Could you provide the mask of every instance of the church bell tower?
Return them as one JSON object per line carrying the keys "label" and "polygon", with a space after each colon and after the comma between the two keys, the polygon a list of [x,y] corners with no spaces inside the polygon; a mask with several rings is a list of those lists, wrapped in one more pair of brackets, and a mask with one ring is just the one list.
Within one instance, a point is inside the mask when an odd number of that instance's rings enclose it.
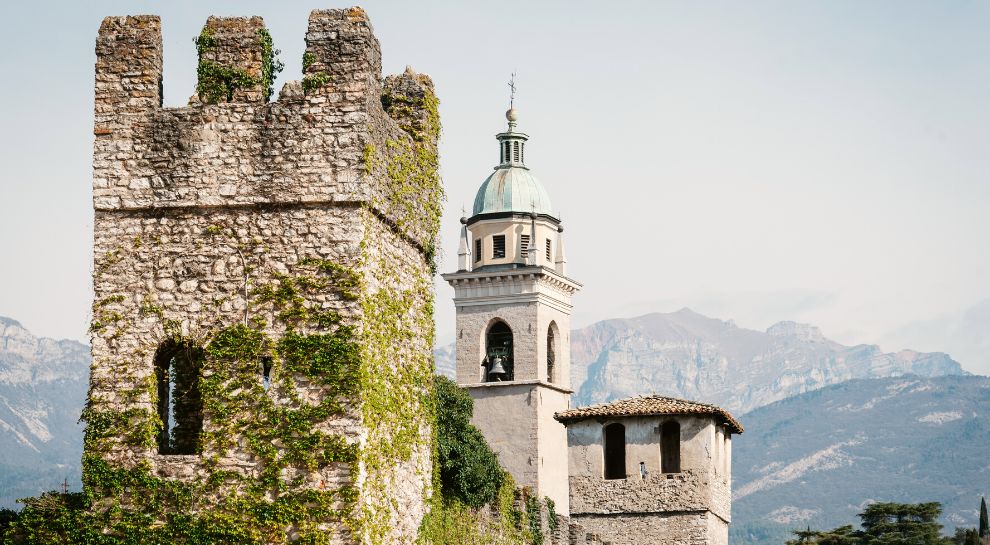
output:
{"label": "church bell tower", "polygon": [[507,471],[512,474],[517,483],[553,500],[558,513],[568,515],[567,435],[565,427],[554,419],[554,413],[569,409],[571,392],[570,373],[570,331],[571,297],[582,285],[567,276],[562,226],[544,187],[525,164],[526,134],[517,131],[518,112],[512,107],[506,114],[508,130],[497,135],[500,162],[478,190],[470,217],[462,217],[457,271],[442,276],[454,288],[456,312],[456,380],[475,400],[473,423],[482,432]]}

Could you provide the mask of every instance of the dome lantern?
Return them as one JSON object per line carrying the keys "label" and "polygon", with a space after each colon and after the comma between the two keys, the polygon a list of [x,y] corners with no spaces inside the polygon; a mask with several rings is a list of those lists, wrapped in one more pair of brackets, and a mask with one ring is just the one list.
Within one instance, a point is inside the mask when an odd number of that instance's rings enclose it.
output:
{"label": "dome lantern", "polygon": [[514,212],[527,214],[534,212],[540,215],[554,217],[550,199],[544,187],[525,164],[525,147],[529,136],[516,130],[519,112],[512,106],[506,113],[509,129],[496,135],[499,147],[499,163],[492,174],[483,182],[476,195],[472,212],[474,216],[486,214]]}

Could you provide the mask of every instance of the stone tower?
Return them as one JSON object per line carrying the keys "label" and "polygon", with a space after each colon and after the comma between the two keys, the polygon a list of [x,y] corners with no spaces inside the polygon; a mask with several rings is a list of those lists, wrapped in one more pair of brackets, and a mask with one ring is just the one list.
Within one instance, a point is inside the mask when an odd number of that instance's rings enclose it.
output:
{"label": "stone tower", "polygon": [[442,202],[436,147],[440,127],[432,81],[412,71],[382,79],[380,47],[365,12],[355,8],[311,12],[301,81],[287,83],[275,101],[269,102],[274,76],[281,67],[261,18],[209,18],[198,39],[198,89],[187,107],[162,107],[162,28],[156,16],[107,17],[96,41],[95,129],[93,189],[95,207],[91,385],[85,419],[84,485],[95,501],[91,509],[108,513],[106,532],[148,538],[144,541],[277,543],[300,539],[308,543],[413,543],[432,483],[430,418],[425,403],[432,375],[432,263]]}
{"label": "stone tower", "polygon": [[457,382],[469,391],[475,403],[473,424],[478,427],[516,482],[554,500],[560,514],[568,513],[567,464],[567,440],[565,427],[553,419],[554,413],[570,407],[570,329],[571,297],[582,285],[567,277],[561,224],[544,187],[525,165],[525,148],[529,136],[516,130],[518,116],[515,108],[507,111],[508,131],[498,134],[499,164],[478,190],[471,217],[463,218],[457,271],[442,276],[455,289]]}
{"label": "stone tower", "polygon": [[569,449],[570,511],[571,521],[611,542],[632,545],[727,545],[731,508],[731,435],[743,433],[743,426],[725,410],[712,405],[655,395],[649,395],[565,411],[557,414],[556,419],[567,426]]}

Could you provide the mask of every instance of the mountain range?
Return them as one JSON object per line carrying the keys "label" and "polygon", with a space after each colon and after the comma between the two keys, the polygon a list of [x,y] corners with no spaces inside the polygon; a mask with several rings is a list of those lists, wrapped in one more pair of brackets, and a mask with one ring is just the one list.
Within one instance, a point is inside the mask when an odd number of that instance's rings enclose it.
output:
{"label": "mountain range", "polygon": [[905,377],[848,381],[773,403],[740,416],[747,432],[733,438],[733,521],[729,531],[732,545],[780,545],[790,537],[789,530],[807,528],[828,529],[847,524],[859,525],[857,515],[869,501],[912,502],[941,501],[944,510],[941,521],[949,532],[956,526],[977,527],[980,497],[990,495],[990,377],[952,376],[929,378]]}
{"label": "mountain range", "polygon": [[[722,404],[734,412],[748,430],[734,440],[734,493],[732,545],[784,543],[790,529],[809,525],[822,528],[851,523],[866,500],[941,501],[946,505],[946,525],[973,524],[975,509],[972,499],[990,479],[990,463],[980,456],[990,450],[990,424],[979,408],[990,400],[990,378],[969,376],[946,354],[906,351],[887,353],[872,345],[844,346],[827,339],[813,326],[782,321],[763,332],[746,329],[684,309],[678,312],[604,321],[571,332],[575,406],[652,392]],[[35,337],[15,320],[0,317],[0,502],[0,507],[16,507],[14,500],[59,487],[65,478],[78,490],[83,428],[76,421],[85,402],[90,356],[86,344]],[[454,348],[450,345],[436,349],[437,372],[453,375]]]}
{"label": "mountain range", "polygon": [[[674,313],[654,313],[634,318],[605,320],[571,332],[572,386],[576,391],[571,404],[581,406],[648,393],[655,393],[718,404],[733,412],[742,413],[787,397],[852,379],[886,377],[911,374],[925,377],[966,374],[958,363],[943,353],[923,353],[907,350],[886,354],[876,345],[845,346],[825,338],[816,326],[791,322],[779,322],[763,332],[739,327],[732,322],[707,317],[685,308]],[[438,372],[452,376],[454,367],[453,344],[435,350]]]}
{"label": "mountain range", "polygon": [[85,401],[89,374],[90,354],[89,347],[79,342],[36,337],[14,320],[0,316],[0,453],[0,507],[14,507],[16,498],[35,495],[44,490],[58,489],[66,479],[75,490],[79,488],[80,462],[82,450],[82,426],[77,422]]}

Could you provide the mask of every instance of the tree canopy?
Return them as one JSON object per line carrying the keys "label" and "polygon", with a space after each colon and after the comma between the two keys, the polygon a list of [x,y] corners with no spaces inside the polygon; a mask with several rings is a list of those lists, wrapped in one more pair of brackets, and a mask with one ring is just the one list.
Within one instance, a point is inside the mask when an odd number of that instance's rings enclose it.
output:
{"label": "tree canopy", "polygon": [[888,503],[876,503],[869,505],[860,515],[862,529],[856,530],[850,525],[827,531],[800,530],[794,532],[796,539],[788,541],[787,545],[948,545],[954,543],[940,535],[941,526],[937,521],[941,513],[941,505],[936,502],[912,504]]}

